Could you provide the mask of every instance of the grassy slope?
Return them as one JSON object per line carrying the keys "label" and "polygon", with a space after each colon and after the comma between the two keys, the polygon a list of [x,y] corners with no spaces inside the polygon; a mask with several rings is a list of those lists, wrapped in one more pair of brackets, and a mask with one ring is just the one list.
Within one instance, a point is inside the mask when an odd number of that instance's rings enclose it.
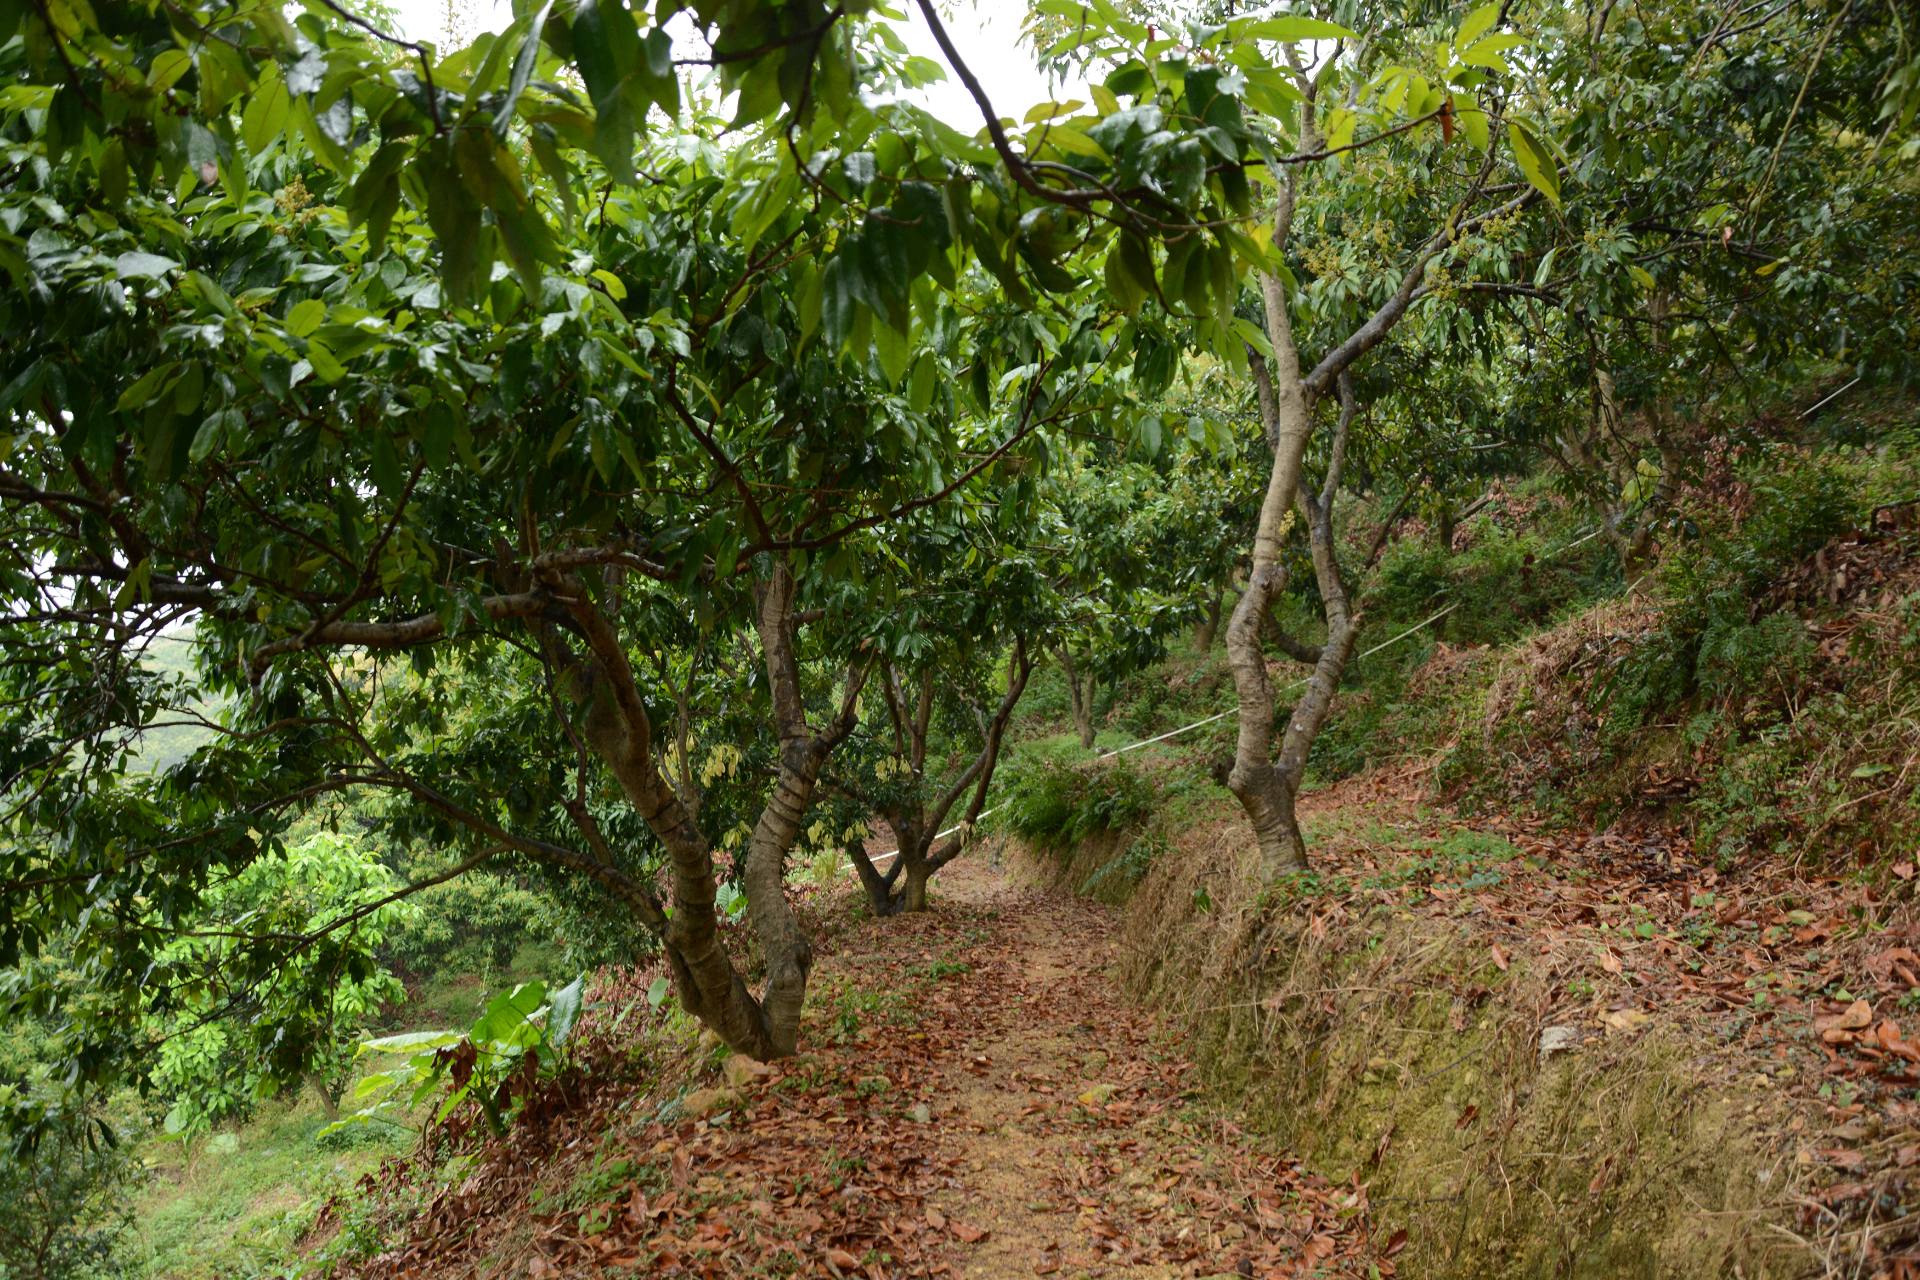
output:
{"label": "grassy slope", "polygon": [[[150,729],[142,733],[134,764],[135,769],[157,773],[179,763],[213,738],[214,730],[190,723],[173,723]],[[159,638],[148,651],[144,664],[159,675],[178,678],[192,675],[193,632],[188,628]],[[196,700],[184,709],[190,713],[214,719],[220,712],[218,703]]]}

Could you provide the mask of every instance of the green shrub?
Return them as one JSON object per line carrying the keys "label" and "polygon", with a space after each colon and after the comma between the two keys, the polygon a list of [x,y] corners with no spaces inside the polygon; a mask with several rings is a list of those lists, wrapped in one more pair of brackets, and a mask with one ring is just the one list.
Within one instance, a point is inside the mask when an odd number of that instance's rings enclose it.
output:
{"label": "green shrub", "polygon": [[1141,882],[1156,860],[1172,848],[1163,832],[1147,831],[1128,843],[1122,851],[1093,871],[1076,891],[1083,895],[1105,894],[1124,896]]}
{"label": "green shrub", "polygon": [[1003,774],[1007,787],[996,825],[1038,846],[1052,850],[1064,850],[1096,833],[1125,829],[1143,820],[1157,808],[1159,797],[1155,785],[1122,757],[1090,766],[1075,767],[1055,759],[1021,760]]}
{"label": "green shrub", "polygon": [[[0,1161],[0,1196],[8,1210],[0,1216],[0,1276],[30,1280],[84,1280],[121,1274],[115,1260],[129,1224],[128,1199],[141,1171],[119,1130],[94,1106],[48,1112]],[[0,1086],[0,1104],[11,1100],[4,1096],[12,1086]]]}
{"label": "green shrub", "polygon": [[1737,528],[1713,532],[1673,554],[1661,571],[1669,603],[1659,632],[1625,656],[1589,690],[1588,705],[1602,716],[1604,737],[1613,742],[1701,697],[1715,702],[1738,723],[1754,710],[1742,705],[1761,695],[1784,694],[1810,667],[1814,649],[1805,625],[1792,611],[1765,600],[1784,574],[1862,516],[1838,460],[1822,458],[1764,473],[1752,481],[1753,506]]}
{"label": "green shrub", "polygon": [[1474,540],[1464,551],[1450,552],[1422,539],[1392,543],[1365,594],[1368,611],[1384,633],[1409,625],[1446,606],[1455,606],[1439,625],[1438,633],[1454,643],[1486,644],[1506,642],[1617,587],[1617,571],[1595,573],[1595,558],[1603,555],[1602,543],[1593,542],[1593,551],[1562,554],[1558,549],[1573,543],[1558,527],[1512,530],[1497,524],[1476,526]]}
{"label": "green shrub", "polygon": [[[173,942],[161,955],[184,980],[172,1010],[151,1016],[147,1030],[159,1045],[148,1079],[155,1096],[167,1104],[164,1131],[189,1143],[207,1135],[216,1124],[248,1116],[257,1102],[290,1079],[304,1076],[333,1104],[346,1083],[352,1040],[384,1007],[405,997],[403,985],[376,960],[387,934],[418,914],[415,902],[390,900],[396,878],[370,851],[341,836],[320,831],[288,849],[262,856],[208,893],[205,928]],[[239,935],[250,932],[309,940],[293,948],[259,978],[230,986],[226,968],[240,951]]]}
{"label": "green shrub", "polygon": [[[391,933],[383,948],[383,959],[413,980],[444,973],[473,973],[495,981],[506,973],[522,945],[553,940],[556,932],[554,909],[545,897],[506,876],[476,872],[433,885],[413,896],[419,913]],[[421,876],[438,866],[433,859],[423,859],[409,873]]]}

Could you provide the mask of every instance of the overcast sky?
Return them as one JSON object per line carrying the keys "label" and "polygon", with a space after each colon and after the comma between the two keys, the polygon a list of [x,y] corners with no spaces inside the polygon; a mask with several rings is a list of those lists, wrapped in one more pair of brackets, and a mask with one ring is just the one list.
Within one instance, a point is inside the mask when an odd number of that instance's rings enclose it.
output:
{"label": "overcast sky", "polygon": [[[1056,94],[1017,38],[1026,12],[1026,0],[958,0],[945,24],[961,54],[980,80],[999,114],[1019,119],[1031,105],[1058,97],[1085,97],[1084,89]],[[981,125],[979,113],[959,82],[951,76],[925,91],[924,104],[946,122],[973,134]],[[443,40],[447,24],[448,0],[397,0],[405,34],[411,38]],[[500,30],[512,22],[509,0],[454,0],[472,30]],[[905,29],[905,40],[914,52],[946,64],[912,0],[903,0],[911,18]]]}

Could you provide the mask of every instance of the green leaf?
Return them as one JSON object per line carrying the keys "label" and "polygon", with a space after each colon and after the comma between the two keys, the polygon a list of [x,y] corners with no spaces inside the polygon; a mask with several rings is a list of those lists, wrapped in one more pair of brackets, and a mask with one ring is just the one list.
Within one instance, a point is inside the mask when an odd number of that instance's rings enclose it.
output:
{"label": "green leaf", "polygon": [[494,126],[496,133],[504,139],[511,123],[518,101],[531,79],[538,61],[543,29],[553,4],[553,0],[547,0],[534,14],[515,60],[510,80],[503,100],[495,115]]}
{"label": "green leaf", "polygon": [[608,295],[616,301],[624,301],[627,296],[627,290],[623,282],[610,271],[603,268],[597,268],[591,274],[592,278],[600,281],[607,291]]}
{"label": "green leaf", "polygon": [[1353,30],[1335,23],[1301,16],[1284,15],[1251,22],[1244,30],[1244,35],[1256,39],[1290,42],[1321,39],[1357,40],[1358,36]]}
{"label": "green leaf", "polygon": [[1453,112],[1455,120],[1469,144],[1485,154],[1491,146],[1489,118],[1484,109],[1471,95],[1462,94],[1456,98]]}
{"label": "green leaf", "polygon": [[178,362],[158,366],[147,371],[122,393],[116,403],[116,409],[123,412],[143,407],[156,398],[162,387],[179,371]]}
{"label": "green leaf", "polygon": [[1120,248],[1117,243],[1107,254],[1103,272],[1103,277],[1108,290],[1122,310],[1130,314],[1136,311],[1147,297],[1147,291],[1134,277],[1123,261]]}
{"label": "green leaf", "polygon": [[121,279],[140,278],[162,278],[168,271],[178,268],[180,264],[173,260],[160,255],[138,251],[131,251],[120,254],[115,260],[116,275]]}
{"label": "green leaf", "polygon": [[895,329],[891,323],[884,323],[876,328],[874,336],[875,347],[881,368],[890,385],[897,387],[905,375],[914,353],[908,336]]}
{"label": "green leaf", "polygon": [[118,137],[112,139],[103,147],[99,162],[100,187],[102,199],[110,206],[118,206],[124,203],[128,194],[129,176],[124,144]]}
{"label": "green leaf", "polygon": [[1469,47],[1493,26],[1499,17],[1500,5],[1495,2],[1485,4],[1473,10],[1462,20],[1454,41],[1456,51]]}
{"label": "green leaf", "polygon": [[1143,297],[1152,296],[1158,292],[1154,265],[1149,245],[1145,239],[1129,232],[1121,232],[1118,246],[1121,267],[1138,288]]}
{"label": "green leaf", "polygon": [[461,1032],[444,1030],[411,1032],[361,1041],[359,1053],[404,1053],[427,1049],[436,1049],[456,1044],[466,1037]]}
{"label": "green leaf", "polygon": [[295,337],[305,337],[317,330],[325,320],[328,313],[327,304],[319,299],[306,299],[295,305],[288,313],[283,323],[287,331]]}
{"label": "green leaf", "polygon": [[395,183],[400,168],[413,151],[412,143],[403,140],[384,143],[362,169],[346,204],[350,227],[368,220],[376,203],[384,189]]}
{"label": "green leaf", "polygon": [[1525,44],[1525,37],[1512,33],[1502,33],[1484,38],[1459,54],[1461,63],[1484,67],[1504,73],[1510,70],[1507,64],[1499,55],[1502,50]]}
{"label": "green leaf", "polygon": [[909,386],[909,408],[916,413],[925,413],[931,405],[937,374],[936,359],[930,355],[922,355],[914,367]]}
{"label": "green leaf", "polygon": [[156,93],[163,93],[177,83],[192,65],[192,56],[184,50],[174,48],[165,50],[155,56],[149,68],[147,79],[148,86]]}
{"label": "green leaf", "polygon": [[1325,145],[1328,150],[1341,150],[1352,145],[1358,119],[1357,113],[1345,107],[1335,107],[1328,114],[1326,124],[1326,136]]}
{"label": "green leaf", "polygon": [[249,152],[259,154],[284,132],[291,112],[292,102],[285,84],[277,72],[259,84],[243,113],[241,127],[242,139]]}
{"label": "green leaf", "polygon": [[1509,139],[1517,161],[1527,181],[1544,195],[1557,209],[1560,205],[1560,185],[1557,165],[1553,157],[1531,132],[1517,122],[1510,122],[1508,126]]}
{"label": "green leaf", "polygon": [[229,426],[238,426],[242,418],[236,410],[229,408],[207,416],[196,431],[189,447],[189,460],[197,465],[212,454],[223,438]]}
{"label": "green leaf", "polygon": [[573,1031],[583,1007],[585,977],[583,975],[552,993],[546,1023],[546,1037],[550,1043],[557,1045],[564,1043]]}
{"label": "green leaf", "polygon": [[331,350],[318,339],[309,339],[305,354],[315,373],[322,381],[329,383],[336,382],[345,375],[345,368]]}

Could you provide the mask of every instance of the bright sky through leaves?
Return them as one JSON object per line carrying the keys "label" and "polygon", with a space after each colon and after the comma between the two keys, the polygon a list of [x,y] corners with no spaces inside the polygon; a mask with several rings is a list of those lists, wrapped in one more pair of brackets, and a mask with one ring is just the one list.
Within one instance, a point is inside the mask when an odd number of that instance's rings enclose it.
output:
{"label": "bright sky through leaves", "polygon": [[[1085,87],[1079,80],[1057,87],[1036,67],[1030,50],[1019,43],[1020,27],[1027,8],[1024,0],[974,0],[970,3],[943,4],[948,31],[1000,114],[1018,119],[1035,103],[1069,97],[1087,98]],[[971,134],[981,126],[979,111],[959,81],[950,74],[946,80],[927,87],[922,96],[927,106],[942,120]],[[406,37],[444,42],[450,7],[447,0],[400,0],[395,5]],[[459,36],[470,37],[479,31],[504,29],[512,20],[509,0],[455,0]],[[914,53],[945,63],[917,7],[906,4],[905,40]]]}

